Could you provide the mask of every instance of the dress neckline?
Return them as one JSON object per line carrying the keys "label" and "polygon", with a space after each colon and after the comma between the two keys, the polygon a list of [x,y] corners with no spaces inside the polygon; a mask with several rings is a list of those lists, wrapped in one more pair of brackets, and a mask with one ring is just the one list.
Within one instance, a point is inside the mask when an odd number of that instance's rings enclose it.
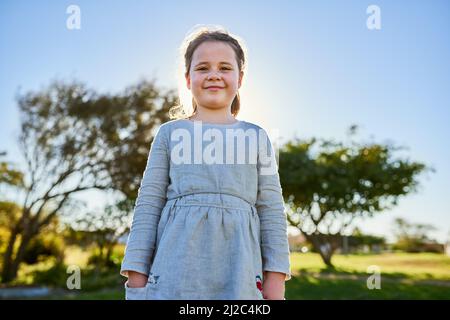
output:
{"label": "dress neckline", "polygon": [[199,123],[203,125],[215,126],[226,127],[230,127],[235,126],[241,123],[241,121],[240,120],[236,120],[236,122],[227,124],[215,123],[207,122],[199,120],[193,120],[189,119],[185,118],[187,119],[182,119],[189,122],[193,124],[195,123]]}

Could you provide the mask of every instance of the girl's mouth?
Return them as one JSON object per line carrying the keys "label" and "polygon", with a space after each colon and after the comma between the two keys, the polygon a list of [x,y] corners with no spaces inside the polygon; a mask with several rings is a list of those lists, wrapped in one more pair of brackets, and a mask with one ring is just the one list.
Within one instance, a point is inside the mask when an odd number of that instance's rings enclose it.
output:
{"label": "girl's mouth", "polygon": [[223,89],[222,87],[209,87],[205,89],[209,90],[216,91]]}

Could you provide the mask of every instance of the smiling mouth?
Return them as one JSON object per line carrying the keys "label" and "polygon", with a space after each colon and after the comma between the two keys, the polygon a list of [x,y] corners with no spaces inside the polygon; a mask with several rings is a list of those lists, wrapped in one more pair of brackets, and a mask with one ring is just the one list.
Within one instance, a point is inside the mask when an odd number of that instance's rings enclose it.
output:
{"label": "smiling mouth", "polygon": [[215,86],[209,86],[211,87],[206,87],[206,89],[223,89],[223,87]]}

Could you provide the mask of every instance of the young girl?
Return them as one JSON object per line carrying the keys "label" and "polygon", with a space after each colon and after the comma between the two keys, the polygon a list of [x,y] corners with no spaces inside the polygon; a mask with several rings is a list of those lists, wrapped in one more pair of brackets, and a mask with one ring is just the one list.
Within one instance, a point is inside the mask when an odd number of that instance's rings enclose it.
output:
{"label": "young girl", "polygon": [[273,147],[264,130],[256,124],[236,119],[240,106],[239,90],[244,74],[245,54],[240,40],[221,29],[202,28],[187,38],[183,54],[184,58],[186,87],[192,92],[193,112],[188,116],[166,122],[159,127],[152,144],[136,202],[131,228],[120,273],[129,278],[125,284],[126,299],[234,299],[284,299],[285,288],[284,283],[291,278],[287,234],[287,226],[282,194]]}

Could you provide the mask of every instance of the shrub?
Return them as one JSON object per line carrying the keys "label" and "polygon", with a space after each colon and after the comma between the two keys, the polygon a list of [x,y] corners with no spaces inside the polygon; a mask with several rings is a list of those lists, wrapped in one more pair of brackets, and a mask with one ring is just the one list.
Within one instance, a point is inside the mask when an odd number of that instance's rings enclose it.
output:
{"label": "shrub", "polygon": [[34,264],[45,259],[49,257],[55,257],[58,261],[62,262],[64,259],[64,240],[60,237],[54,234],[46,234],[32,239],[25,252],[24,260],[23,261],[28,264]]}
{"label": "shrub", "polygon": [[65,288],[67,279],[69,275],[67,272],[67,265],[61,262],[55,260],[55,261],[49,269],[43,270],[37,270],[32,273],[33,280],[33,284],[45,285],[57,287],[61,287]]}

